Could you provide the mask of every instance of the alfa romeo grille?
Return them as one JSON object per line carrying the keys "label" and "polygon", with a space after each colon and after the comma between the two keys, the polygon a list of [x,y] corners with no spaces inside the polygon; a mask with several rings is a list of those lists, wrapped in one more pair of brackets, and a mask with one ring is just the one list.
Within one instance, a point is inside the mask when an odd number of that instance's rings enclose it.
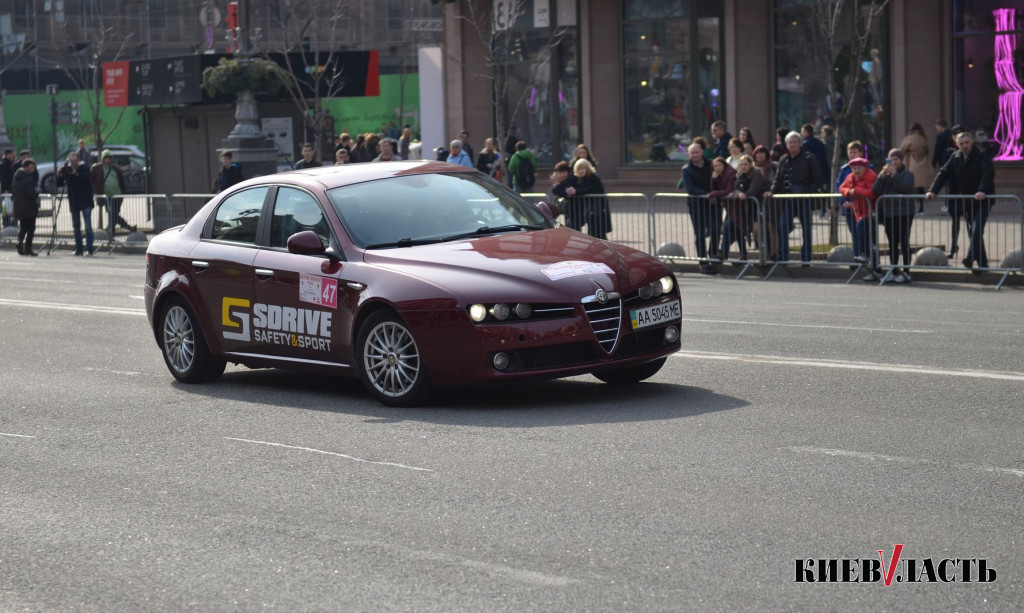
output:
{"label": "alfa romeo grille", "polygon": [[615,349],[619,336],[621,320],[621,298],[615,294],[610,294],[606,302],[602,303],[592,297],[588,297],[583,301],[586,314],[589,322],[602,348],[606,353],[611,354]]}

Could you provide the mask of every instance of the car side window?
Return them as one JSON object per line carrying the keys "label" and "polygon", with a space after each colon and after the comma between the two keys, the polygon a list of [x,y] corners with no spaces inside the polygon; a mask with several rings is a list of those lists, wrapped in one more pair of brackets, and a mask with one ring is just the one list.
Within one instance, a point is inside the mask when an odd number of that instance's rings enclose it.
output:
{"label": "car side window", "polygon": [[269,188],[261,187],[241,191],[226,198],[219,206],[214,220],[210,238],[218,240],[255,244],[258,226],[264,201]]}
{"label": "car side window", "polygon": [[329,244],[330,238],[329,222],[316,198],[307,192],[298,189],[287,187],[279,187],[272,216],[270,247],[286,248],[288,238],[296,233],[307,230],[311,230],[317,234],[325,245]]}

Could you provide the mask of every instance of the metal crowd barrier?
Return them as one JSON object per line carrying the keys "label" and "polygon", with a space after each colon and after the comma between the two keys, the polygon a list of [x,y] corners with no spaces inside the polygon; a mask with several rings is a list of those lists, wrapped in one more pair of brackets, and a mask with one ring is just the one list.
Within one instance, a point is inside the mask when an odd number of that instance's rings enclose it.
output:
{"label": "metal crowd barrier", "polygon": [[[1011,273],[1024,274],[1024,204],[1017,195],[992,195],[979,202],[968,196],[940,195],[926,202],[923,195],[888,195],[878,198],[870,221],[871,241],[866,247],[867,261],[854,261],[855,248],[852,227],[853,210],[840,215],[840,197],[836,194],[779,194],[764,201],[750,198],[745,223],[735,220],[729,238],[745,241],[746,258],[733,240],[722,254],[722,230],[729,217],[723,210],[737,211],[736,199],[714,203],[705,196],[693,196],[683,193],[657,193],[651,199],[640,193],[614,193],[557,201],[563,222],[595,235],[605,229],[607,239],[634,247],[667,261],[733,264],[741,268],[737,277],[743,277],[754,266],[768,280],[778,267],[790,262],[813,267],[850,267],[853,271],[847,283],[866,270],[881,270],[880,284],[894,281],[894,269],[980,272],[983,262],[985,271],[1003,274],[996,288],[1000,289]],[[157,233],[186,222],[214,196],[207,194],[139,194],[113,197],[114,208],[127,225],[143,233]],[[42,195],[35,240],[51,248],[74,244],[72,218],[65,194]],[[145,244],[145,239],[118,229],[105,197],[98,196],[93,211],[94,247],[110,249]],[[907,221],[907,248],[912,261],[897,265],[891,258],[890,236],[901,227]],[[17,227],[10,214],[1,221],[0,246],[17,240]],[[607,230],[587,212],[607,208],[612,226]],[[545,193],[520,194],[529,201],[554,201]],[[962,258],[970,257],[979,268],[958,267]],[[974,228],[979,245],[973,254],[969,252]],[[906,210],[905,214],[891,214],[891,209]]]}
{"label": "metal crowd barrier", "polygon": [[[645,252],[652,252],[653,248],[651,241],[651,213],[649,200],[643,193],[613,193],[583,196],[566,199],[556,199],[544,193],[524,193],[519,195],[534,204],[542,201],[554,204],[559,208],[559,219],[562,223],[591,235],[597,236],[603,233],[608,240],[629,246]],[[610,228],[606,228],[596,214],[606,208],[610,217]]]}
{"label": "metal crowd barrier", "polygon": [[[684,193],[657,193],[651,199],[651,253],[666,261],[689,261],[707,264],[724,262],[742,267],[736,277],[741,278],[755,265],[764,263],[765,253],[763,247],[768,234],[764,217],[764,208],[757,198],[729,199],[728,208],[733,214],[727,215],[722,203],[725,199],[713,201],[705,195],[691,195]],[[729,229],[729,245],[723,245],[723,232]],[[742,240],[742,246],[736,244]]]}
{"label": "metal crowd barrier", "polygon": [[[752,251],[748,245],[748,258],[729,258],[723,260],[744,266],[740,278],[755,264],[771,266],[763,276],[766,281],[781,266],[792,263],[810,267],[850,267],[853,271],[847,283],[866,270],[881,269],[879,283],[885,283],[894,280],[885,221],[885,209],[898,199],[912,200],[914,212],[907,243],[912,257],[909,269],[957,270],[960,257],[966,257],[972,228],[963,215],[954,215],[957,203],[969,210],[973,197],[941,195],[925,203],[923,195],[881,197],[876,202],[876,213],[868,220],[875,237],[866,250],[867,262],[854,261],[853,210],[841,213],[840,195],[830,194],[780,194],[758,203],[757,227],[753,234],[757,247]],[[711,205],[706,196],[693,196],[683,193],[656,193],[651,200],[651,245],[659,245],[649,252],[665,260],[716,262],[709,241],[714,229],[721,231],[722,211]],[[1019,197],[1011,195],[991,195],[986,198],[987,213],[982,234],[988,261],[984,271],[1002,273],[997,289],[1003,285],[1011,273],[1024,274],[1024,208]],[[948,256],[953,247],[952,232],[959,225],[958,250],[951,262]],[[711,213],[691,211],[691,204],[718,213],[718,221]],[[695,223],[703,219],[699,225],[712,226],[698,232]],[[704,247],[699,246],[698,234],[704,238]],[[773,228],[778,235],[778,247],[772,233]]]}
{"label": "metal crowd barrier", "polygon": [[[94,196],[94,206],[90,213],[90,219],[94,234],[94,249],[113,251],[120,248],[144,246],[147,242],[145,235],[157,233],[186,222],[213,196],[209,194],[123,194],[108,199],[104,196]],[[37,219],[34,243],[43,245],[43,249],[51,250],[74,245],[73,218],[65,192],[40,195],[40,208]],[[17,222],[11,216],[0,219],[3,228],[0,232],[0,245],[17,242]],[[118,217],[123,220],[124,224],[118,224]]]}
{"label": "metal crowd barrier", "polygon": [[[977,202],[972,196],[937,195],[933,201],[925,201],[923,195],[886,195],[879,198],[877,204],[879,214],[874,220],[879,252],[889,264],[879,263],[885,273],[880,283],[892,282],[894,269],[946,270],[957,269],[966,272],[987,272],[1003,273],[996,289],[1001,288],[1011,273],[1024,273],[1024,205],[1018,196],[996,194]],[[909,267],[901,256],[899,266],[894,261],[889,238],[905,224],[909,225],[907,243],[911,258]],[[960,267],[967,258],[975,267]],[[898,214],[886,214],[893,209],[899,210]]]}

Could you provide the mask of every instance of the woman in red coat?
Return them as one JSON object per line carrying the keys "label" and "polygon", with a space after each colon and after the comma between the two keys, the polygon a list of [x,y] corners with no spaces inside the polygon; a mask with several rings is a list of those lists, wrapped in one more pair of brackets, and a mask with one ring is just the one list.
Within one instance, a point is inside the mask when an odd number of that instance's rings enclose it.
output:
{"label": "woman in red coat", "polygon": [[855,261],[862,263],[870,261],[871,270],[863,279],[867,281],[875,281],[881,279],[876,250],[872,247],[877,244],[877,230],[872,217],[875,207],[875,196],[872,187],[877,177],[876,173],[868,167],[868,161],[863,158],[855,158],[849,161],[851,172],[840,186],[840,194],[849,199],[842,206],[852,210],[855,219],[854,234],[854,243]]}

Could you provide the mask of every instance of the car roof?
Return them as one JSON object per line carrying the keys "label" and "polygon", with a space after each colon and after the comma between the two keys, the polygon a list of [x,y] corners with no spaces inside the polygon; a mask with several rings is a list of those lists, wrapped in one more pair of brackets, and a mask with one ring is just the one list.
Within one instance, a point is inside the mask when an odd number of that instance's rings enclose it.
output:
{"label": "car roof", "polygon": [[348,185],[398,176],[438,173],[479,172],[466,166],[431,160],[403,161],[333,165],[305,169],[292,170],[270,175],[266,175],[243,182],[248,186],[285,182],[299,184],[317,183],[325,189],[331,189]]}

